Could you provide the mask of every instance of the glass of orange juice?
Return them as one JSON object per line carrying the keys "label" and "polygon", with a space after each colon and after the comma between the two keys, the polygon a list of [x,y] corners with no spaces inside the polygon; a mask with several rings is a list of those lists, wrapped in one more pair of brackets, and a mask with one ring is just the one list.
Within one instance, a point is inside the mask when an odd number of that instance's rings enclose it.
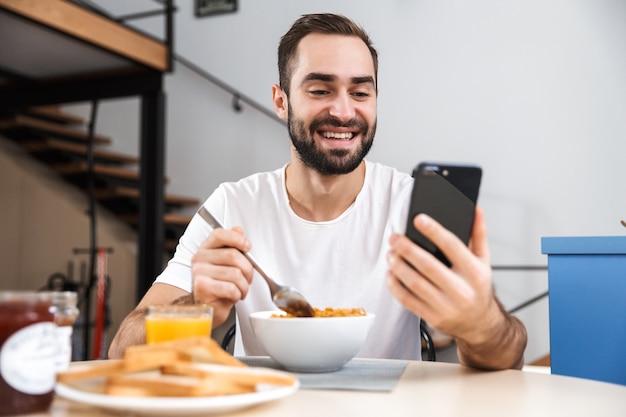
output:
{"label": "glass of orange juice", "polygon": [[146,310],[145,322],[146,332],[146,343],[149,344],[196,336],[210,336],[211,334],[213,315],[213,307],[202,304],[197,305],[162,305],[148,306]]}

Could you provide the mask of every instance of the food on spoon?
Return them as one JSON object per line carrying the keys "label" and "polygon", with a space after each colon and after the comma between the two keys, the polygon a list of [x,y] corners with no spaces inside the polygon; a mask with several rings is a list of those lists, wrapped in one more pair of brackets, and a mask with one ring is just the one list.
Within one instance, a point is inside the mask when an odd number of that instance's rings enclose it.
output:
{"label": "food on spoon", "polygon": [[[359,316],[363,316],[367,315],[367,314],[364,308],[334,308],[328,307],[321,309],[314,307],[313,310],[313,317],[338,317]],[[287,313],[288,314],[274,314],[270,317],[275,318],[291,318],[300,317],[295,315]]]}
{"label": "food on spoon", "polygon": [[[228,395],[255,392],[257,384],[265,384],[289,386],[294,384],[296,377],[285,373],[268,374],[249,367],[225,351],[211,337],[203,336],[146,345],[133,346],[126,349],[123,359],[117,360],[108,360],[92,366],[71,368],[57,374],[57,381],[61,383],[79,385],[88,380],[102,380],[103,392],[107,394],[129,396],[157,396],[180,397]],[[223,366],[215,370],[198,367],[196,363],[209,363]]]}

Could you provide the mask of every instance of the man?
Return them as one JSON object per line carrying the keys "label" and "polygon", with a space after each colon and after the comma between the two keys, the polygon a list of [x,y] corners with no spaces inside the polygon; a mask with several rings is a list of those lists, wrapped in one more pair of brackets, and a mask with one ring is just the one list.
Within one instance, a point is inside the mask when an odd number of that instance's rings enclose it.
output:
{"label": "man", "polygon": [[111,357],[119,357],[126,346],[144,342],[143,307],[150,304],[203,302],[215,307],[214,325],[221,325],[235,305],[245,355],[265,355],[255,338],[248,317],[251,312],[275,309],[263,279],[253,279],[253,267],[239,251],[253,251],[270,275],[280,282],[297,288],[316,307],[362,307],[377,316],[367,343],[358,355],[364,357],[421,359],[420,318],[456,339],[460,361],[468,366],[487,369],[521,368],[527,333],[522,323],[505,312],[493,293],[486,229],[482,211],[478,208],[469,248],[428,216],[415,216],[414,225],[444,252],[453,265],[449,268],[403,236],[413,181],[409,175],[364,159],[373,143],[377,121],[377,53],[365,31],[343,16],[323,14],[302,16],[280,40],[278,61],[280,84],[272,87],[273,104],[279,117],[287,120],[292,144],[290,163],[274,172],[255,174],[238,182],[221,184],[204,204],[226,227],[214,231],[198,216],[193,217],[171,261],[135,309],[123,322],[109,351]]}

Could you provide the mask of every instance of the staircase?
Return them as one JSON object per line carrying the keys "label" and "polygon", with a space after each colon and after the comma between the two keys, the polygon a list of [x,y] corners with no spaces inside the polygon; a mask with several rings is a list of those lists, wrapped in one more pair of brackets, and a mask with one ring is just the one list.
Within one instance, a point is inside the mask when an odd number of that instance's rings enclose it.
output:
{"label": "staircase", "polygon": [[[24,148],[30,155],[49,166],[49,168],[67,181],[87,193],[89,184],[88,143],[89,138],[85,119],[63,112],[58,106],[32,107],[19,113],[0,115],[0,134],[13,140]],[[106,148],[113,142],[110,137],[94,134],[93,163],[94,197],[98,203],[116,215],[119,219],[137,230],[139,222],[139,158],[111,151]],[[192,217],[177,213],[185,206],[196,207],[201,203],[196,198],[166,194],[163,223],[165,232],[164,241],[164,251],[172,254],[175,249],[178,239]]]}

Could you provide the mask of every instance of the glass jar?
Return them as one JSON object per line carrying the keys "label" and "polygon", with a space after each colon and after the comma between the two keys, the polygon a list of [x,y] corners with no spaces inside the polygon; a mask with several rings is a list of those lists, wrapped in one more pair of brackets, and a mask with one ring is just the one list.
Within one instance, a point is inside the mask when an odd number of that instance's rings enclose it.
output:
{"label": "glass jar", "polygon": [[30,413],[47,410],[52,402],[56,375],[55,363],[58,347],[58,337],[52,309],[52,294],[29,291],[0,291],[0,415]]}
{"label": "glass jar", "polygon": [[54,321],[57,327],[58,348],[55,366],[57,373],[68,369],[72,356],[72,338],[73,326],[79,314],[79,310],[77,307],[77,292],[64,291],[66,292],[52,292],[52,311],[54,314]]}

